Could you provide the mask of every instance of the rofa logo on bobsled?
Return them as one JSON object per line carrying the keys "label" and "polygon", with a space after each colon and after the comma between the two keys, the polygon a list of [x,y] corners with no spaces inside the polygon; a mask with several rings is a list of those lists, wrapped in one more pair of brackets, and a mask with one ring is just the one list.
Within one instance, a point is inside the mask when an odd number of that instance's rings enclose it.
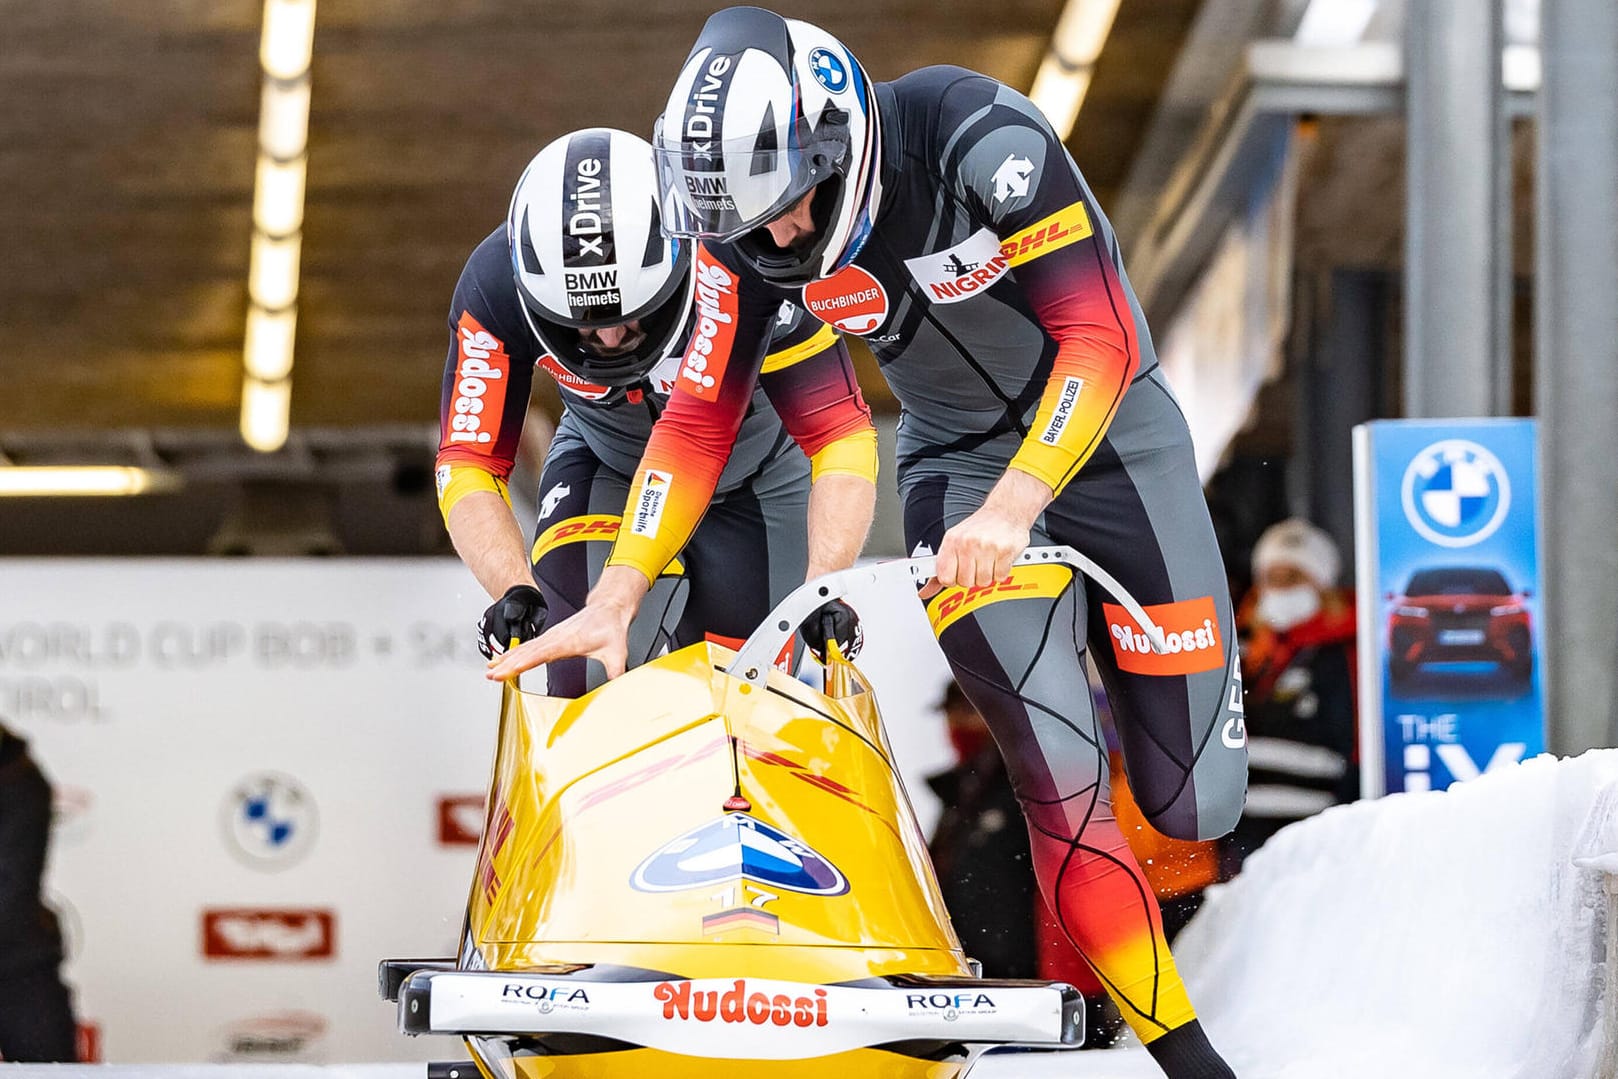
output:
{"label": "rofa logo on bobsled", "polygon": [[745,979],[736,979],[729,989],[695,989],[691,981],[659,983],[652,991],[655,999],[663,1003],[663,1019],[705,1022],[747,1023],[757,1026],[825,1027],[828,1022],[826,989],[815,989],[811,996],[791,996],[779,993],[749,992]]}
{"label": "rofa logo on bobsled", "polygon": [[1151,675],[1183,675],[1223,668],[1225,659],[1217,612],[1211,595],[1179,602],[1144,606],[1145,614],[1163,631],[1166,650],[1160,653],[1153,650],[1150,638],[1122,606],[1103,603],[1103,611],[1118,667],[1127,672]]}
{"label": "rofa logo on bobsled", "polygon": [[203,911],[203,955],[210,959],[237,959],[297,961],[334,957],[335,953],[335,915],[327,909],[231,909]]}
{"label": "rofa logo on bobsled", "polygon": [[953,1022],[963,1015],[976,1015],[993,1014],[998,1010],[991,996],[982,992],[960,992],[954,993],[934,992],[906,994],[906,1005],[910,1015],[924,1015],[937,1014],[946,1021]]}
{"label": "rofa logo on bobsled", "polygon": [[486,805],[484,795],[442,795],[437,801],[438,843],[445,846],[475,846],[480,842]]}
{"label": "rofa logo on bobsled", "polygon": [[577,986],[536,983],[507,983],[502,986],[500,1002],[532,1005],[542,1014],[548,1014],[558,1009],[581,1011],[588,1010],[590,1002],[586,989]]}
{"label": "rofa logo on bobsled", "polygon": [[889,305],[885,289],[870,273],[857,266],[849,266],[830,277],[811,282],[804,290],[804,305],[820,319],[845,332],[861,335],[869,334],[881,325],[888,315]]}

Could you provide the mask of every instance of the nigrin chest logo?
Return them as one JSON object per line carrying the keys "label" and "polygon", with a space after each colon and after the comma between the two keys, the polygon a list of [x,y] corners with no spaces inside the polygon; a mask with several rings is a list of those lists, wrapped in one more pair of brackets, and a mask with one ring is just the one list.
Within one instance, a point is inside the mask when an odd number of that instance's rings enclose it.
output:
{"label": "nigrin chest logo", "polygon": [[1009,258],[1001,252],[999,239],[991,229],[983,228],[949,249],[932,254],[905,260],[906,268],[935,304],[952,304],[966,300],[988,288],[1006,274],[1010,267]]}

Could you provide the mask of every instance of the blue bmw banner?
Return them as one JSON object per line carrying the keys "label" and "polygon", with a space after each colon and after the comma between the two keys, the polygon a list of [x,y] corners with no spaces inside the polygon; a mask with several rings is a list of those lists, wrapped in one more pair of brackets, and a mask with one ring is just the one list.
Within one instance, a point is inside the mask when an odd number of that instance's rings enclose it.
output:
{"label": "blue bmw banner", "polygon": [[1440,789],[1545,750],[1537,490],[1537,428],[1534,420],[1483,419],[1443,421],[1378,421],[1355,428],[1360,745],[1363,794]]}

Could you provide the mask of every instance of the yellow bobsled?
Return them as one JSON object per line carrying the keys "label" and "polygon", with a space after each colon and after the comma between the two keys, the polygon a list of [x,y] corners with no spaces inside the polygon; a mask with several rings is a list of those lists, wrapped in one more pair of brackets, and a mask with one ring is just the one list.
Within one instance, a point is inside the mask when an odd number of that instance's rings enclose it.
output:
{"label": "yellow bobsled", "polygon": [[[855,667],[833,654],[821,694],[768,663],[804,616],[825,600],[895,571],[926,575],[930,558],[846,571],[807,585],[786,599],[738,653],[715,644],[694,645],[640,667],[575,701],[543,697],[506,684],[485,824],[459,957],[449,961],[388,960],[381,967],[382,995],[397,1000],[403,1032],[463,1035],[486,1079],[646,1079],[836,1076],[840,1079],[959,1079],[986,1048],[1001,1044],[1072,1046],[1082,1037],[1082,999],[1064,983],[979,979],[951,929],[921,834],[900,780],[871,692]],[[1046,549],[1023,559],[1069,560]]]}

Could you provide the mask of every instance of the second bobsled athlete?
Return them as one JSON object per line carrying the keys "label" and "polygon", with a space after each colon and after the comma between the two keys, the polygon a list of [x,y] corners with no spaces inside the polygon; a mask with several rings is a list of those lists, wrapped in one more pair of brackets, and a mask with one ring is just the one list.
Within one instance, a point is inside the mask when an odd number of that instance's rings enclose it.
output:
{"label": "second bobsled athlete", "polygon": [[[507,220],[476,247],[455,289],[443,389],[437,479],[440,506],[457,552],[494,600],[480,624],[480,647],[488,656],[581,608],[619,532],[655,535],[670,499],[682,494],[654,478],[642,487],[627,520],[622,517],[633,474],[695,326],[691,241],[662,235],[651,147],[635,135],[591,128],[558,139],[535,155],[514,191]],[[816,526],[829,505],[868,522],[874,501],[875,437],[846,349],[831,329],[787,303],[771,315],[769,355],[708,512],[686,542],[650,572],[652,591],[629,635],[627,654],[608,660],[608,671],[581,658],[558,660],[546,669],[551,695],[578,696],[612,673],[708,635],[725,641],[744,638],[779,599],[808,576],[843,566],[857,554],[827,543],[850,533]],[[557,379],[566,407],[543,465],[535,540],[530,550],[508,504],[506,483],[512,469],[536,365]],[[785,429],[769,400],[790,400]]]}
{"label": "second bobsled athlete", "polygon": [[[903,409],[897,455],[908,545],[917,553],[936,553],[938,585],[927,612],[957,680],[994,731],[1029,826],[1036,872],[1046,903],[1170,1079],[1225,1079],[1233,1074],[1202,1031],[1165,941],[1159,908],[1113,817],[1105,746],[1098,733],[1082,658],[1088,649],[1107,686],[1134,795],[1149,822],[1169,836],[1196,840],[1227,833],[1242,811],[1246,764],[1238,663],[1227,583],[1195,467],[1187,425],[1159,367],[1112,230],[1060,138],[1025,96],[994,80],[956,67],[932,67],[876,84],[841,43],[817,27],[755,8],[732,8],[710,18],[675,83],[655,140],[671,233],[697,239],[698,300],[719,332],[694,338],[677,391],[642,460],[640,478],[669,474],[690,493],[711,487],[766,353],[773,310],[790,298],[838,329],[866,337]],[[656,566],[678,547],[693,516],[666,517],[656,535],[620,535],[601,604],[495,665],[495,676],[570,650],[597,651],[617,634],[611,602],[640,588],[629,568]],[[1054,565],[1011,566],[1028,544],[1070,544],[1093,559],[1139,600],[1166,636],[1154,643],[1110,596]]]}

